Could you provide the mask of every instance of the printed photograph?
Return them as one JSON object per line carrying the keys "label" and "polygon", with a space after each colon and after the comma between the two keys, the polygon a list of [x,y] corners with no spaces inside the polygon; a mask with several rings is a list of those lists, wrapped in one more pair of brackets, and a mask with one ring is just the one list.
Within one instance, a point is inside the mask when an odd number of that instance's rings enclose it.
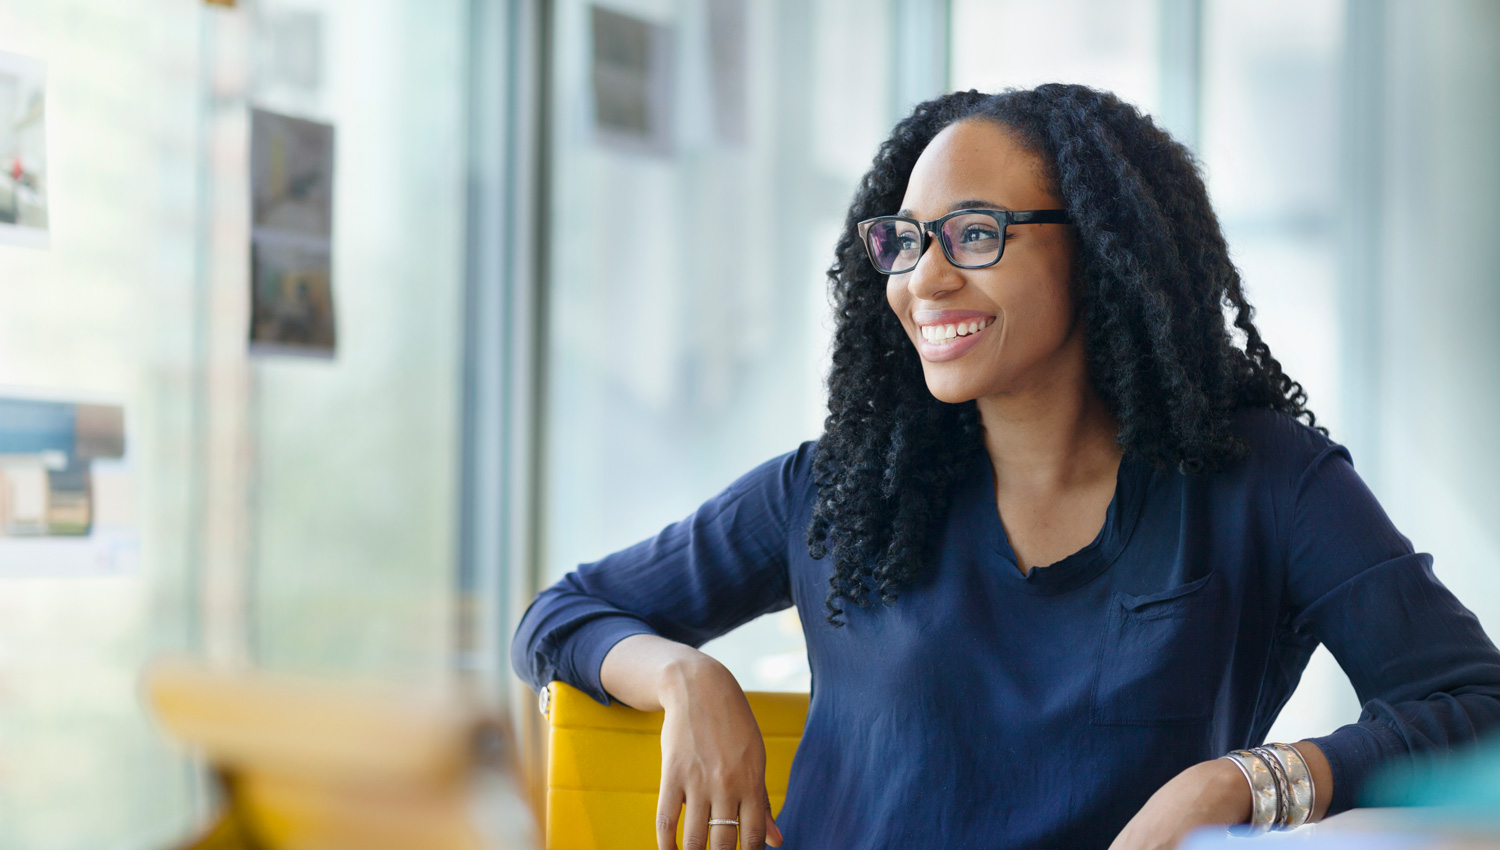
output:
{"label": "printed photograph", "polygon": [[331,256],[328,247],[261,234],[253,241],[251,254],[252,294],[251,350],[255,353],[279,353],[331,357],[335,351],[335,323],[332,293]]}
{"label": "printed photograph", "polygon": [[[102,510],[95,486],[94,462],[120,460],[125,454],[125,416],[121,406],[0,397],[0,537],[78,537],[90,535]],[[109,515],[107,500],[102,513]]]}
{"label": "printed photograph", "polygon": [[325,238],[331,238],[334,170],[334,128],[329,125],[259,110],[251,110],[251,160],[252,228],[257,231],[266,229]]}
{"label": "printed photograph", "polygon": [[331,273],[335,147],[333,126],[259,110],[252,110],[251,145],[251,194],[252,198],[250,351],[254,354],[289,354],[331,357],[335,350],[335,324]]}
{"label": "printed photograph", "polygon": [[0,242],[40,247],[47,244],[48,219],[45,123],[46,106],[44,66],[39,61],[0,51]]}
{"label": "printed photograph", "polygon": [[591,6],[593,126],[597,141],[604,146],[632,152],[665,155],[672,151],[673,91],[673,65],[674,33],[671,27],[601,6]]}

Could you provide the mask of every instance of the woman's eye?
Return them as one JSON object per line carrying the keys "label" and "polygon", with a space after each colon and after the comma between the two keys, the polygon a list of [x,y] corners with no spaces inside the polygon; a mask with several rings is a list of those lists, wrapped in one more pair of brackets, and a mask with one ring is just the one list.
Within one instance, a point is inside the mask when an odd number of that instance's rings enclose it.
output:
{"label": "woman's eye", "polygon": [[974,226],[965,229],[961,237],[961,242],[966,243],[975,242],[985,240],[992,240],[998,238],[998,233],[994,229],[985,227]]}
{"label": "woman's eye", "polygon": [[903,252],[916,250],[919,246],[916,237],[912,235],[902,235],[897,238],[897,243],[898,251]]}

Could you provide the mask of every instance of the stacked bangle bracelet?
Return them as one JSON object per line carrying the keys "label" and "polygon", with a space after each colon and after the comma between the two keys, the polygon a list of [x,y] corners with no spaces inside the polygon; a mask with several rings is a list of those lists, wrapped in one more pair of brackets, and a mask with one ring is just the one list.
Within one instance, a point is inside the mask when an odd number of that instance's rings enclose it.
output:
{"label": "stacked bangle bracelet", "polygon": [[1313,810],[1315,791],[1310,771],[1300,754],[1294,747],[1279,742],[1249,749],[1237,749],[1222,757],[1235,763],[1247,779],[1252,793],[1251,834],[1258,834],[1271,829],[1294,829],[1306,823]]}

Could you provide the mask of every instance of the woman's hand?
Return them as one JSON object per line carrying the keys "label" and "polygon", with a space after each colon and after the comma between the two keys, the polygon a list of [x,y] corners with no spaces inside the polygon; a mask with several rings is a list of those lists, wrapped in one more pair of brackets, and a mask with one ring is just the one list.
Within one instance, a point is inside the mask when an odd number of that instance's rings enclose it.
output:
{"label": "woman's hand", "polygon": [[708,819],[738,819],[741,850],[762,850],[769,836],[770,846],[779,847],[783,838],[772,818],[764,780],[766,759],[762,736],[743,692],[731,673],[720,663],[694,648],[653,635],[639,634],[622,639],[607,654],[599,672],[606,691],[616,699],[644,711],[666,711],[661,737],[662,769],[656,829],[659,850],[674,850],[677,824],[683,820],[683,850],[734,850],[736,830],[731,826],[708,826]]}
{"label": "woman's hand", "polygon": [[1176,776],[1156,792],[1126,826],[1110,846],[1110,850],[1171,850],[1189,833],[1198,827],[1214,825],[1226,826],[1247,823],[1251,815],[1252,798],[1249,786],[1239,768],[1227,760],[1217,759],[1194,765]]}
{"label": "woman's hand", "polygon": [[762,736],[743,692],[731,673],[713,658],[704,655],[670,667],[662,679],[661,701],[666,713],[661,735],[662,769],[656,827],[659,850],[673,850],[679,814],[683,817],[683,850],[734,850],[736,830],[731,826],[707,824],[710,819],[734,819],[740,822],[738,833],[742,850],[761,850],[768,843],[779,848],[782,837],[772,817],[765,782],[766,757]]}

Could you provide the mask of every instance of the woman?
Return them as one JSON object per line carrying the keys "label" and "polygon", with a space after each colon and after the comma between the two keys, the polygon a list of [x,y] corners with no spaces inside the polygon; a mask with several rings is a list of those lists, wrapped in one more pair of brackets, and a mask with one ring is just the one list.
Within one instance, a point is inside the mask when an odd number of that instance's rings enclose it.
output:
{"label": "woman", "polygon": [[[836,848],[931,847],[1168,848],[1197,825],[1311,821],[1352,806],[1361,783],[1383,762],[1465,742],[1500,723],[1500,657],[1471,614],[1432,576],[1431,561],[1396,531],[1261,339],[1191,155],[1128,104],[1086,87],[1052,85],[995,95],[957,92],[920,105],[881,148],[852,205],[830,274],[838,319],[825,436],[753,471],[660,536],[573,572],[537,598],[515,635],[513,665],[535,688],[560,678],[602,699],[666,713],[657,841],[669,849],[680,817],[687,849],[742,847]],[[763,746],[741,690],[724,667],[692,648],[761,614],[798,605],[813,675],[813,699],[778,828],[765,801]],[[1289,747],[1219,758],[1262,740],[1320,641],[1340,660],[1365,706],[1359,722]]]}

